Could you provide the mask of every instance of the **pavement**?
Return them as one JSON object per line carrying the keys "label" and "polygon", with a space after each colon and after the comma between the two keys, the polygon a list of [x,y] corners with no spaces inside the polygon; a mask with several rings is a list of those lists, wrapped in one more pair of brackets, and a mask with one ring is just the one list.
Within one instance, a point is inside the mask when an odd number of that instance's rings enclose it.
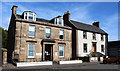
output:
{"label": "pavement", "polygon": [[24,71],[22,70],[26,69],[25,70],[29,69],[30,70],[43,69],[88,69],[86,70],[93,69],[98,69],[96,70],[103,69],[109,69],[109,71],[112,70],[112,71],[115,70],[113,71],[120,69],[120,65],[114,64],[101,64],[97,62],[93,62],[91,63],[87,63],[73,64],[66,64],[60,65],[56,63],[52,64],[54,65],[41,66],[37,66],[23,67],[17,67],[11,64],[7,64],[6,66],[2,67],[2,71],[5,71],[10,70],[8,71],[13,70],[19,71],[18,70]]}

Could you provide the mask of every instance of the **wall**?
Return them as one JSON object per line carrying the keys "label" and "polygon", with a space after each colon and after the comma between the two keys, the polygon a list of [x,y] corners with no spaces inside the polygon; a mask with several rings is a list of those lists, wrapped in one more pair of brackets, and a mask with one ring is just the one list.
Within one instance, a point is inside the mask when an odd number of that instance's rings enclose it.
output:
{"label": "wall", "polygon": [[[78,48],[77,53],[78,51],[77,55],[78,53],[78,57],[83,57],[88,55],[92,49],[92,42],[97,42],[96,46],[97,45],[96,47],[96,51],[101,53],[104,54],[106,53],[104,52],[105,53],[101,52],[101,45],[105,45],[104,46],[106,49],[105,38],[105,34],[104,37],[104,41],[101,41],[101,34],[98,34],[97,32],[96,36],[96,40],[94,40],[92,39],[93,35],[92,37],[93,34],[91,32],[87,32],[87,39],[83,39],[83,31],[79,30],[78,31],[78,43],[77,41],[78,45],[77,44]],[[83,51],[83,43],[87,43],[87,51],[89,52],[85,53]],[[105,51],[107,50],[105,49],[104,49]]]}
{"label": "wall", "polygon": [[[70,59],[72,56],[72,38],[70,37],[72,37],[71,33],[72,35],[72,31],[69,27],[69,29],[57,27],[55,27],[47,25],[37,24],[33,23],[21,22],[17,21],[16,24],[15,40],[15,49],[13,54],[13,58],[16,59],[18,59],[18,61],[40,61],[42,60],[42,56],[37,56],[36,53],[42,53],[42,46],[41,42],[44,38],[45,40],[45,28],[47,27],[51,28],[51,35],[50,39],[53,40],[54,40],[57,42],[55,43],[53,49],[54,47],[53,52],[55,52],[56,51],[57,51],[59,56],[58,46],[59,48],[58,42],[60,42],[65,43],[65,47],[63,48],[65,48],[64,53],[65,51],[65,57],[61,59],[62,58],[56,57],[55,57],[54,53],[52,54],[54,55],[53,58],[55,59],[52,59],[57,61],[61,60]],[[35,44],[35,49],[34,53],[35,51],[34,55],[35,53],[35,58],[28,58],[28,45],[29,43],[34,44]],[[35,25],[35,38],[30,38],[29,35],[29,25]],[[59,40],[59,31],[60,29],[64,30],[64,40]],[[31,41],[33,42],[28,42]]]}

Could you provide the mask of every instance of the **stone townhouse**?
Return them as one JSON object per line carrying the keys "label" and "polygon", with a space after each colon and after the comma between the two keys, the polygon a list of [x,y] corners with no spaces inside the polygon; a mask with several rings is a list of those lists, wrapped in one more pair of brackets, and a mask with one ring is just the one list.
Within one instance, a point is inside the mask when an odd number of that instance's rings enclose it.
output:
{"label": "stone townhouse", "polygon": [[104,55],[106,56],[108,52],[107,51],[108,38],[108,34],[103,30],[100,28],[100,23],[98,22],[91,23],[94,25],[91,25],[83,23],[76,21],[70,19],[70,15],[69,11],[65,13],[63,17],[64,21],[65,24],[66,22],[68,26],[69,25],[72,29],[72,48],[73,46],[72,53],[73,59],[77,58],[84,59],[85,57],[89,57],[91,53],[95,55],[96,57],[100,56],[104,56]]}
{"label": "stone townhouse", "polygon": [[58,16],[50,20],[47,20],[35,17],[38,15],[36,13],[29,11],[24,11],[22,15],[18,15],[17,12],[17,6],[13,6],[12,9],[12,14],[10,23],[8,31],[8,43],[7,47],[8,51],[8,61],[28,62],[45,61],[55,61],[66,60],[70,60],[72,57],[72,28],[68,27],[68,25],[64,23],[64,21],[62,17],[60,16]]}

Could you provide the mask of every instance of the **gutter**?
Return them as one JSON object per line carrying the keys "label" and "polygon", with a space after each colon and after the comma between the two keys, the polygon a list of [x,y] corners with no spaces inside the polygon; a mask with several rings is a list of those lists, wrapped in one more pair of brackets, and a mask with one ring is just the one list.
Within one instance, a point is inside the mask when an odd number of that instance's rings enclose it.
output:
{"label": "gutter", "polygon": [[22,19],[17,19],[17,18],[14,20],[22,22],[26,22],[36,24],[44,25],[56,27],[61,28],[72,30],[72,28],[71,27],[59,26],[52,23],[41,22],[35,21],[30,21]]}

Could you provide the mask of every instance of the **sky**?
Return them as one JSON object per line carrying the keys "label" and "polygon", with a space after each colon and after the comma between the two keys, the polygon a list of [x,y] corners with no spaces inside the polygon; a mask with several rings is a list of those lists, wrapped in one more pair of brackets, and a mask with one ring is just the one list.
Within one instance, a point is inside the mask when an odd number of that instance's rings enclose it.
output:
{"label": "sky", "polygon": [[21,14],[20,15],[25,11],[31,11],[36,13],[38,18],[41,18],[49,20],[59,15],[63,16],[64,13],[68,11],[70,11],[70,19],[73,20],[81,22],[88,24],[91,24],[91,26],[94,21],[99,21],[100,23],[100,28],[102,29],[109,34],[108,39],[110,41],[114,41],[118,40],[118,2],[2,2],[2,24],[0,24],[0,26],[6,29],[8,29],[8,28],[10,21],[12,11],[11,10],[12,6],[14,5],[18,6],[17,10],[17,14]]}

